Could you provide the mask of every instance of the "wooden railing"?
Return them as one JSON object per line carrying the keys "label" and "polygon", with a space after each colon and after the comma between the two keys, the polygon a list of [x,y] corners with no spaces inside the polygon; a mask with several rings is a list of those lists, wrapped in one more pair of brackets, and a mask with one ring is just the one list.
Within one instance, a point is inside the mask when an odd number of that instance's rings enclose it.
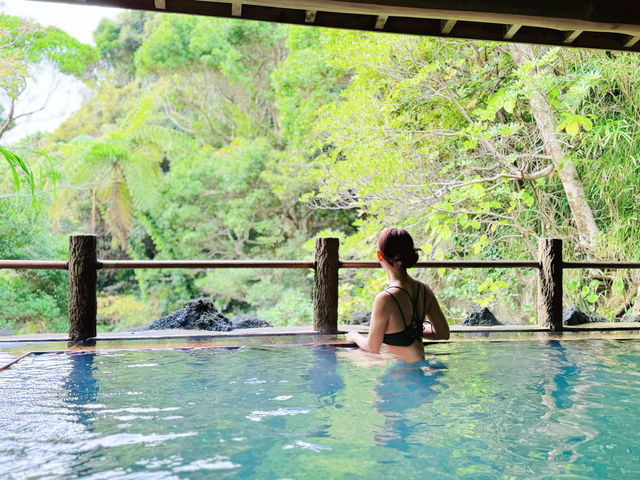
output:
{"label": "wooden railing", "polygon": [[[96,249],[96,235],[74,235],[69,238],[69,261],[0,260],[0,269],[35,269],[68,270],[69,285],[68,290],[68,319],[70,340],[81,341],[95,337],[97,332],[97,272],[101,269],[160,269],[183,268],[193,269],[232,268],[314,269],[313,303],[314,307],[314,330],[320,333],[334,333],[338,331],[338,295],[339,269],[380,268],[379,262],[355,261],[339,261],[339,240],[335,238],[316,238],[314,261],[270,260],[98,260]],[[539,326],[555,331],[562,331],[562,278],[564,269],[586,268],[613,269],[640,269],[640,262],[564,262],[562,258],[562,239],[539,239],[538,261],[430,261],[417,263],[414,268],[533,268],[538,270],[537,318]]]}

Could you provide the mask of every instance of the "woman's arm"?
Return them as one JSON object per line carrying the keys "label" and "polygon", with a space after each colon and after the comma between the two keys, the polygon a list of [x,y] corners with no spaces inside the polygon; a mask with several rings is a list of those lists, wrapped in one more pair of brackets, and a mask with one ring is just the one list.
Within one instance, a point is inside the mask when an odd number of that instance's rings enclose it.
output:
{"label": "woman's arm", "polygon": [[448,340],[450,337],[450,330],[446,319],[432,290],[428,287],[426,287],[427,293],[427,297],[431,297],[431,301],[426,312],[426,316],[428,321],[423,328],[423,338],[438,340]]}
{"label": "woman's arm", "polygon": [[351,343],[355,343],[363,350],[376,354],[380,352],[383,339],[388,323],[389,317],[388,312],[385,311],[386,303],[384,299],[389,294],[381,293],[376,296],[373,306],[369,331],[369,335],[366,337],[357,332],[347,332],[346,341]]}

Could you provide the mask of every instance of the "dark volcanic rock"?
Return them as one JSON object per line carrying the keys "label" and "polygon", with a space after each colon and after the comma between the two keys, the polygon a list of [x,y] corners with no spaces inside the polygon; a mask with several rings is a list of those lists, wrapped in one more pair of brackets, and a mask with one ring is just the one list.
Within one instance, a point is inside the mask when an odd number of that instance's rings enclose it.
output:
{"label": "dark volcanic rock", "polygon": [[177,328],[186,329],[198,329],[218,331],[229,331],[233,328],[230,321],[216,309],[211,300],[205,297],[201,297],[190,301],[182,308],[172,313],[153,322],[149,327],[150,330],[159,329],[173,329]]}
{"label": "dark volcanic rock", "polygon": [[588,314],[589,321],[590,323],[603,322],[608,322],[607,318],[603,316],[591,314],[589,316]]}
{"label": "dark volcanic rock", "polygon": [[463,325],[468,326],[489,326],[502,325],[502,323],[498,321],[492,312],[488,308],[477,305],[470,305],[466,307],[467,317],[463,323]]}
{"label": "dark volcanic rock", "polygon": [[636,315],[624,315],[621,320],[623,322],[634,322],[639,323],[640,321],[640,316]]}
{"label": "dark volcanic rock", "polygon": [[357,312],[351,315],[349,322],[350,325],[360,325],[369,326],[371,318],[371,312]]}
{"label": "dark volcanic rock", "polygon": [[563,325],[568,325],[568,326],[599,322],[607,322],[607,318],[600,316],[591,314],[587,314],[581,311],[577,306],[574,305],[563,311]]}
{"label": "dark volcanic rock", "polygon": [[221,331],[229,331],[233,329],[230,321],[220,313],[217,311],[215,312],[206,312],[201,315],[195,322],[195,328],[200,330]]}
{"label": "dark volcanic rock", "polygon": [[574,305],[563,311],[563,316],[562,314],[563,321],[563,325],[575,325],[589,323],[588,315],[581,311],[578,307]]}
{"label": "dark volcanic rock", "polygon": [[246,314],[242,314],[231,318],[232,328],[237,329],[257,328],[272,327],[271,324],[255,316]]}

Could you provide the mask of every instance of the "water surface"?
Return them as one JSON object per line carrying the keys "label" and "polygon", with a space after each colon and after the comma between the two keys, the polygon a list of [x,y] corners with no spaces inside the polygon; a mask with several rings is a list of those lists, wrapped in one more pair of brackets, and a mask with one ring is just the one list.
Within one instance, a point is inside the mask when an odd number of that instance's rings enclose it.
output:
{"label": "water surface", "polygon": [[77,355],[55,354],[31,355],[0,375],[0,478],[264,478],[488,478],[637,478],[640,467],[640,341],[554,341],[497,342],[465,342],[429,345],[425,362],[414,367],[398,362],[366,367],[347,348],[299,346],[179,351],[124,351]]}

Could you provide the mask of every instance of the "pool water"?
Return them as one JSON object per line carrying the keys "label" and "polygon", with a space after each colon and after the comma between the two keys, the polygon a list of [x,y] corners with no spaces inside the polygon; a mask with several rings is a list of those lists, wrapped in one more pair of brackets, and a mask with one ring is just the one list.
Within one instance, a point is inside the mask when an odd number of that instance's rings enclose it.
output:
{"label": "pool water", "polygon": [[575,478],[638,479],[640,467],[640,341],[554,341],[511,342],[461,342],[426,346],[427,360],[416,367],[393,361],[384,366],[363,366],[363,359],[350,349],[325,346],[307,347],[300,346],[178,351],[120,351],[91,354],[33,354],[0,374],[0,478],[116,478],[120,479],[207,478],[295,479],[356,478],[505,478]]}

